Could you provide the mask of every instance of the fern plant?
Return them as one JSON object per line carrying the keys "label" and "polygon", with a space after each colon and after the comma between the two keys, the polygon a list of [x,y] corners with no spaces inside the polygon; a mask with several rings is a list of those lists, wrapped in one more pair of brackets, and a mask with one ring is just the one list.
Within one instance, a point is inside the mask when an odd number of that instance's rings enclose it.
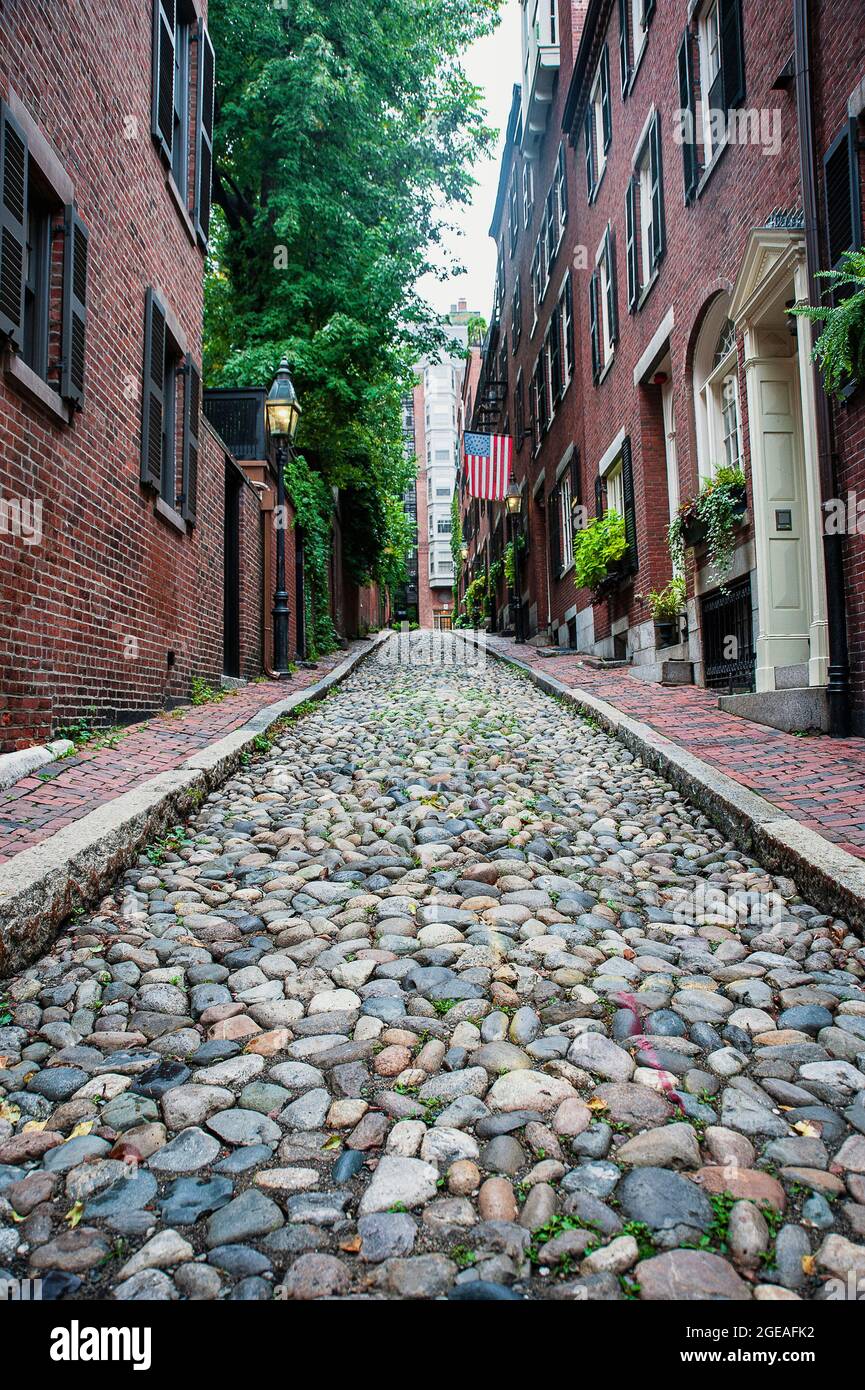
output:
{"label": "fern plant", "polygon": [[817,273],[817,278],[827,281],[835,296],[835,302],[823,306],[795,305],[788,312],[798,317],[805,317],[824,326],[813,348],[812,357],[820,368],[826,393],[838,399],[843,398],[852,382],[857,385],[865,381],[865,249],[844,252],[837,269]]}

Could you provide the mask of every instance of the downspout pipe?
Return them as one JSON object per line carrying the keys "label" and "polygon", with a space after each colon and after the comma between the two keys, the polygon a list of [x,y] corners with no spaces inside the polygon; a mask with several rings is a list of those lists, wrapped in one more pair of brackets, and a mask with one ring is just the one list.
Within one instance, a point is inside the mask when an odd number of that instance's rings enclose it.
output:
{"label": "downspout pipe", "polygon": [[[829,401],[815,362],[812,366],[815,382],[816,423],[824,557],[826,575],[828,635],[829,640],[828,695],[830,733],[833,737],[848,737],[851,731],[850,677],[844,566],[844,536],[840,533],[828,534],[824,521],[827,503],[838,496],[833,428]],[[810,303],[817,305],[821,302],[820,282],[815,278],[821,264],[818,225],[816,156],[814,142],[808,11],[808,0],[793,0],[796,97],[807,267]]]}

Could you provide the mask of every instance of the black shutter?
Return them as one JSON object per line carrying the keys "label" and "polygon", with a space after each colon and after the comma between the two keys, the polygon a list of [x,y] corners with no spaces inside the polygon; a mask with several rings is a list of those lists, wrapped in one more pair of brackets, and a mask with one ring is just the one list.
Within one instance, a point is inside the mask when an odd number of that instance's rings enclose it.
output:
{"label": "black shutter", "polygon": [[201,374],[188,355],[185,364],[184,408],[182,450],[182,517],[191,525],[195,524],[197,512],[199,443],[201,396]]}
{"label": "black shutter", "polygon": [[199,21],[196,139],[194,221],[197,235],[205,248],[208,241],[211,210],[211,195],[213,148],[215,68],[213,47],[203,21]]}
{"label": "black shutter", "polygon": [[629,0],[618,0],[619,36],[620,71],[622,95],[624,95],[627,89],[630,73],[628,34],[628,12]]}
{"label": "black shutter", "polygon": [[741,106],[745,97],[745,79],[741,0],[719,0],[719,18],[721,65],[723,76],[723,109],[729,111]]}
{"label": "black shutter", "polygon": [[175,35],[176,15],[176,0],[153,0],[152,77],[151,130],[152,136],[165,158],[170,162],[172,153],[174,122]]}
{"label": "black shutter", "polygon": [[618,315],[615,240],[609,226],[605,235],[606,247],[607,287],[607,307],[610,344],[613,348],[618,340]]}
{"label": "black shutter", "polygon": [[79,407],[83,404],[84,392],[86,342],[86,301],[89,235],[73,205],[65,208],[64,227],[65,236],[64,250],[62,310],[62,343],[61,396]]}
{"label": "black shutter", "polygon": [[559,306],[557,305],[552,315],[549,339],[550,351],[550,374],[551,396],[554,408],[562,394],[563,384],[563,378],[561,358],[561,318]]}
{"label": "black shutter", "polygon": [[827,252],[829,268],[836,269],[844,252],[858,248],[861,243],[861,225],[856,123],[852,119],[832,143],[824,158],[824,196]]}
{"label": "black shutter", "polygon": [[655,10],[655,0],[643,0],[642,15],[643,27],[647,29]]}
{"label": "black shutter", "polygon": [[558,162],[559,192],[559,206],[560,218],[562,225],[566,223],[569,211],[568,200],[566,154],[564,141],[559,147]]}
{"label": "black shutter", "polygon": [[628,307],[631,312],[636,305],[639,289],[639,278],[636,233],[636,193],[637,181],[634,175],[629,182],[626,195],[626,247]]}
{"label": "black shutter", "polygon": [[142,402],[141,482],[161,492],[162,472],[165,372],[166,324],[165,311],[151,287],[147,289],[146,300],[144,368]]}
{"label": "black shutter", "polygon": [[605,153],[609,148],[612,137],[612,128],[610,86],[609,55],[608,45],[605,43],[602,54],[600,71],[601,83],[601,98],[603,133],[603,146]]}
{"label": "black shutter", "polygon": [[568,377],[572,377],[575,366],[575,335],[573,289],[573,282],[570,273],[566,279],[565,292],[566,318],[565,348]]}
{"label": "black shutter", "polygon": [[636,512],[633,473],[631,439],[628,435],[623,441],[622,452],[622,473],[625,531],[628,544],[628,554],[627,558],[629,571],[634,574],[638,567]]}
{"label": "black shutter", "polygon": [[575,448],[569,467],[572,509],[580,504],[582,499],[581,492],[581,484],[579,462],[579,453]]}
{"label": "black shutter", "polygon": [[591,103],[586,110],[584,121],[585,154],[586,168],[587,196],[590,203],[594,193],[594,183],[595,177],[594,162],[593,110]]}
{"label": "black shutter", "polygon": [[694,93],[691,38],[689,31],[686,27],[679,47],[677,61],[678,67],[679,96],[684,178],[684,193],[686,204],[693,201],[698,181],[698,163],[696,141],[696,117]]}
{"label": "black shutter", "polygon": [[601,372],[599,309],[598,296],[599,275],[596,268],[591,275],[589,284],[591,349],[593,379],[596,384]]}
{"label": "black shutter", "polygon": [[546,234],[547,260],[547,279],[551,273],[557,249],[558,237],[558,229],[556,211],[557,200],[555,183],[554,182],[548,193],[546,205],[546,222],[545,226]]}
{"label": "black shutter", "polygon": [[551,572],[554,578],[559,578],[562,568],[561,517],[560,489],[557,485],[549,495],[547,507],[550,562]]}
{"label": "black shutter", "polygon": [[663,190],[661,127],[660,115],[656,112],[649,133],[650,178],[651,200],[651,238],[650,253],[652,271],[657,267],[665,251],[665,220]]}
{"label": "black shutter", "polygon": [[594,488],[595,500],[595,512],[596,518],[600,518],[604,516],[605,498],[605,486],[602,478],[599,475],[595,480]]}
{"label": "black shutter", "polygon": [[6,106],[0,102],[0,333],[7,336],[16,350],[20,350],[23,344],[25,277],[28,211],[28,150],[26,136]]}

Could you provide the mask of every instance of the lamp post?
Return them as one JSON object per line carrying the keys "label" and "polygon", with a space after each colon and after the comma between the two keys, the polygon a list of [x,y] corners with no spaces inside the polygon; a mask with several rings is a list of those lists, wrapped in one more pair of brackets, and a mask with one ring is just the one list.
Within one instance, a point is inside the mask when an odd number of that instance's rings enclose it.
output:
{"label": "lamp post", "polygon": [[275,376],[266,400],[265,409],[269,434],[276,446],[277,495],[276,560],[276,580],[273,609],[273,657],[274,673],[278,679],[290,679],[288,650],[289,642],[289,609],[286,585],[286,507],[285,470],[297,431],[301,410],[292,380],[287,359],[283,358]]}
{"label": "lamp post", "polygon": [[519,560],[520,542],[519,524],[522,506],[522,493],[517,483],[513,480],[508,487],[505,499],[506,508],[511,521],[511,541],[513,548],[514,590],[514,617],[515,643],[521,645],[524,641],[521,590],[520,559]]}

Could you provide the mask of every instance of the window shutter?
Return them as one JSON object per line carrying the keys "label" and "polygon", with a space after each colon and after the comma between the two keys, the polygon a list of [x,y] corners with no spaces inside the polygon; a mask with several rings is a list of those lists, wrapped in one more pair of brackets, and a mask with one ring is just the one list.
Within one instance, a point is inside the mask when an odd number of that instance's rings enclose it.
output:
{"label": "window shutter", "polygon": [[25,134],[4,104],[0,103],[0,334],[8,336],[14,349],[20,350],[23,344],[25,276],[28,212],[28,149]]}
{"label": "window shutter", "polygon": [[144,370],[142,401],[141,483],[161,491],[162,472],[166,329],[165,311],[152,289],[148,288],[146,296]]}
{"label": "window shutter", "polygon": [[741,0],[719,0],[719,17],[723,103],[723,108],[727,111],[740,107],[745,99],[745,79]]}
{"label": "window shutter", "polygon": [[609,51],[607,43],[605,43],[602,55],[600,72],[601,78],[601,97],[603,132],[603,145],[605,153],[609,148],[612,137],[612,128],[610,88]]}
{"label": "window shutter", "polygon": [[554,405],[561,398],[563,387],[563,380],[561,356],[561,319],[560,310],[557,305],[552,316],[549,340],[550,350],[550,363],[551,397]]}
{"label": "window shutter", "polygon": [[636,228],[636,178],[632,177],[628,185],[626,196],[626,249],[628,308],[631,312],[637,303],[639,284],[637,257]]}
{"label": "window shutter", "polygon": [[599,310],[598,297],[599,275],[597,269],[592,272],[589,283],[591,347],[593,381],[597,383],[601,370],[599,324]]}
{"label": "window shutter", "polygon": [[556,191],[554,183],[547,196],[545,229],[546,233],[547,263],[547,277],[551,272],[557,249]]}
{"label": "window shutter", "polygon": [[203,21],[199,21],[196,139],[194,221],[197,235],[205,248],[208,241],[211,209],[211,196],[213,147],[215,71],[213,47]]}
{"label": "window shutter", "polygon": [[643,27],[647,29],[655,10],[655,0],[643,0],[642,17]]}
{"label": "window shutter", "polygon": [[698,166],[696,142],[696,124],[691,39],[689,31],[686,27],[679,47],[677,60],[678,66],[679,98],[682,142],[685,203],[689,204],[693,201],[698,181]]}
{"label": "window shutter", "polygon": [[201,395],[201,374],[188,355],[185,362],[186,372],[184,395],[183,439],[182,444],[182,517],[191,525],[195,524],[197,512],[198,468]]}
{"label": "window shutter", "polygon": [[628,37],[628,10],[629,0],[618,0],[619,36],[620,71],[622,93],[623,97],[627,89],[630,73]]}
{"label": "window shutter", "polygon": [[858,248],[861,243],[861,229],[856,122],[852,120],[832,143],[824,158],[824,196],[827,252],[829,268],[836,268],[844,252]]}
{"label": "window shutter", "polygon": [[605,249],[607,269],[607,302],[609,333],[611,346],[615,346],[618,340],[618,319],[617,286],[615,247],[615,240],[609,226],[605,235]]}
{"label": "window shutter", "polygon": [[593,131],[593,113],[591,103],[587,108],[584,120],[584,127],[587,195],[590,203],[594,194],[594,154]]}
{"label": "window shutter", "polygon": [[86,297],[89,235],[74,206],[70,205],[65,208],[64,225],[65,240],[64,246],[62,313],[62,343],[61,396],[80,408],[84,398],[85,360],[86,350]]}
{"label": "window shutter", "polygon": [[566,316],[565,348],[567,369],[569,378],[573,375],[575,364],[575,337],[573,291],[573,282],[570,273],[566,279],[565,292]]}
{"label": "window shutter", "polygon": [[627,436],[623,441],[622,452],[622,476],[625,530],[628,544],[628,568],[631,573],[637,572],[638,566],[636,512],[632,460],[631,437]]}
{"label": "window shutter", "polygon": [[595,514],[598,519],[604,516],[605,495],[605,486],[602,478],[599,475],[595,480],[594,488],[595,500]]}
{"label": "window shutter", "polygon": [[569,211],[567,182],[566,151],[564,141],[559,148],[558,160],[559,206],[560,219],[563,226],[567,221]]}
{"label": "window shutter", "polygon": [[575,448],[569,467],[572,507],[579,505],[582,499],[579,460],[579,453]]}
{"label": "window shutter", "polygon": [[665,251],[665,216],[664,211],[660,114],[656,112],[649,134],[650,177],[651,185],[651,266],[653,270],[657,267]]}
{"label": "window shutter", "polygon": [[175,32],[176,20],[176,0],[153,0],[152,78],[151,133],[162,154],[170,162],[172,153],[174,122]]}
{"label": "window shutter", "polygon": [[556,486],[550,494],[547,507],[548,519],[549,547],[551,572],[554,578],[558,578],[561,574],[562,564],[560,488]]}

